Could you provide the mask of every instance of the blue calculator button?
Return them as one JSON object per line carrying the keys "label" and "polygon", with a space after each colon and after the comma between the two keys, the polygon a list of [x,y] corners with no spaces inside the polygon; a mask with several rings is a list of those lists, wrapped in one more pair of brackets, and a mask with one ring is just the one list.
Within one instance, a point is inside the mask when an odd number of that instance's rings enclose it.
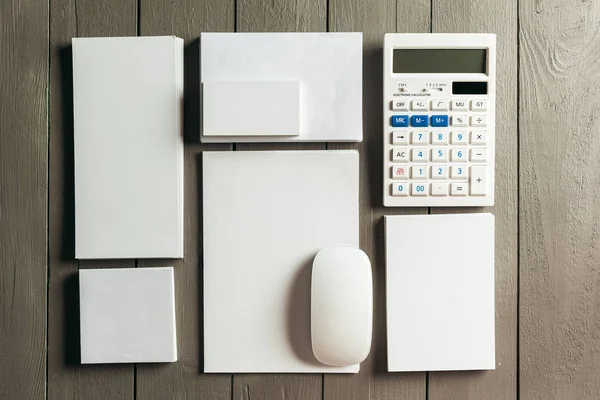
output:
{"label": "blue calculator button", "polygon": [[408,127],[409,125],[408,116],[406,115],[393,115],[391,118],[391,125],[394,127]]}
{"label": "blue calculator button", "polygon": [[416,127],[427,127],[428,125],[428,116],[424,115],[412,115],[411,118],[411,126]]}
{"label": "blue calculator button", "polygon": [[449,119],[448,115],[434,115],[432,116],[431,117],[431,126],[434,127],[449,127],[449,122],[448,124]]}

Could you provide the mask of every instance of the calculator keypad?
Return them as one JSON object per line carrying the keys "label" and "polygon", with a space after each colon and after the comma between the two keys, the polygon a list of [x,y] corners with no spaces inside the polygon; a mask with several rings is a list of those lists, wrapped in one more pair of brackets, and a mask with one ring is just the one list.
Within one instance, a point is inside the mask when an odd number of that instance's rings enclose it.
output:
{"label": "calculator keypad", "polygon": [[391,111],[401,111],[405,113],[392,114],[390,124],[392,145],[390,175],[392,179],[391,190],[392,196],[487,196],[487,172],[489,133],[486,129],[488,122],[487,114],[488,104],[487,100],[461,100],[433,99],[425,100],[395,100],[391,102]]}

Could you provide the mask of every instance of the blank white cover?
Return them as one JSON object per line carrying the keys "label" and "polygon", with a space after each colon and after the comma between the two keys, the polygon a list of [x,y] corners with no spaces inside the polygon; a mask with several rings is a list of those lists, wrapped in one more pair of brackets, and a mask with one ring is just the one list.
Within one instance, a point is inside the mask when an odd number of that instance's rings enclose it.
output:
{"label": "blank white cover", "polygon": [[76,258],[183,258],[183,142],[181,124],[183,89],[183,40],[173,37],[129,37],[125,38],[73,38],[74,134],[75,168],[75,252]]}
{"label": "blank white cover", "polygon": [[239,152],[203,152],[204,290],[204,372],[247,373],[272,372],[358,372],[360,366],[332,367],[320,364],[312,354],[310,316],[310,278],[313,258],[323,247],[338,246],[359,247],[359,159],[357,151],[271,151]]}
{"label": "blank white cover", "polygon": [[490,214],[456,214],[452,215],[385,216],[385,222],[388,371],[476,370],[495,369],[494,292],[494,216]]}
{"label": "blank white cover", "polygon": [[156,268],[88,269],[79,271],[80,298],[81,358],[83,364],[94,363],[173,362],[177,360],[173,267],[168,267]]}
{"label": "blank white cover", "polygon": [[280,136],[284,135],[293,136],[299,134],[299,123],[300,115],[299,111],[300,91],[298,81],[213,81],[203,83],[202,91],[203,95],[203,134],[218,136],[245,135],[254,136],[269,135]]}
{"label": "blank white cover", "polygon": [[[254,137],[240,136],[218,137],[201,136],[202,142],[226,142],[343,141],[362,141],[362,33],[201,33],[201,82],[218,81],[253,81],[300,80],[300,135],[292,137]],[[235,119],[236,107],[231,107],[231,116]]]}

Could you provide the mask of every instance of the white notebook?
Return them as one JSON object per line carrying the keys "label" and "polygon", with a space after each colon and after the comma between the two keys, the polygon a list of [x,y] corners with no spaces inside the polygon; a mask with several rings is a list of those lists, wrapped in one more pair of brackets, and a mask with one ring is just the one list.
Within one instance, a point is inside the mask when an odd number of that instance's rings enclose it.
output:
{"label": "white notebook", "polygon": [[495,368],[494,255],[494,216],[490,214],[455,214],[451,215],[429,215],[385,216],[387,345],[388,349],[388,371],[396,371],[482,370]]}
{"label": "white notebook", "polygon": [[204,152],[203,159],[204,337],[204,371],[214,373],[352,373],[359,372],[359,365],[336,367],[321,364],[312,353],[310,306],[312,260],[320,249],[332,246],[359,247],[359,156],[357,151],[337,151],[264,151]]}
{"label": "white notebook", "polygon": [[81,259],[122,258],[183,258],[183,143],[182,120],[183,85],[183,40],[172,36],[164,37],[73,38],[73,75],[75,186],[75,257]]}

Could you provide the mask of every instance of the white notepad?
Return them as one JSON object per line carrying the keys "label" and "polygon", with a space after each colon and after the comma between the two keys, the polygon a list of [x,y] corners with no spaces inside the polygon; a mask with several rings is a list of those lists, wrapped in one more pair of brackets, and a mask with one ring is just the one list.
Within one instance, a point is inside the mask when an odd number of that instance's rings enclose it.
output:
{"label": "white notepad", "polygon": [[81,360],[82,364],[152,362],[173,362],[177,360],[174,283],[173,267],[154,268],[82,269],[79,273],[80,297],[80,314]]}
{"label": "white notepad", "polygon": [[183,147],[182,124],[183,80],[183,40],[175,37],[121,37],[117,38],[73,38],[74,135],[75,173],[75,256],[80,259],[99,258],[183,258]]}
{"label": "white notepad", "polygon": [[295,373],[358,372],[360,366],[332,367],[319,363],[312,353],[310,315],[311,271],[313,258],[323,247],[344,246],[359,248],[359,157],[357,151],[265,151],[243,152],[203,152],[204,298],[204,372],[225,373],[256,373],[289,372]]}
{"label": "white notepad", "polygon": [[456,214],[450,215],[385,216],[387,341],[388,345],[388,371],[482,370],[495,368],[494,255],[494,216],[490,214]]}

